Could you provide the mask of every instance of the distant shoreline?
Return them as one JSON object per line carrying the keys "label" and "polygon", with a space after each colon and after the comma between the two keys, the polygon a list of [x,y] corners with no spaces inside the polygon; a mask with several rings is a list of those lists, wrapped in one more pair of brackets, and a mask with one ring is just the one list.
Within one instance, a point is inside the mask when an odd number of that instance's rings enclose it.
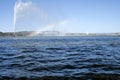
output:
{"label": "distant shoreline", "polygon": [[[46,31],[42,32],[36,35],[39,36],[120,36],[120,32],[112,33],[88,33],[90,34],[82,33],[65,33],[63,34],[59,32],[55,31],[51,32],[53,31]],[[0,32],[0,36],[5,37],[7,36],[14,37],[15,35],[18,36],[31,36],[29,35],[33,33],[33,31],[22,31],[20,32],[16,32],[16,33],[14,36],[14,32]]]}

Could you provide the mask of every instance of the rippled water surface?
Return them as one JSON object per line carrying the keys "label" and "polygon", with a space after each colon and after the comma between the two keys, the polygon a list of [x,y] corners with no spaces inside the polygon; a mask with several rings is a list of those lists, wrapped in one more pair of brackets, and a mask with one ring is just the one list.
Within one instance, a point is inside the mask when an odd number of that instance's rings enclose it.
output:
{"label": "rippled water surface", "polygon": [[84,76],[91,73],[94,74],[116,74],[120,75],[120,37],[37,37],[17,38],[4,38],[0,37],[0,77],[6,76],[11,77],[19,78],[20,77],[26,77],[30,78],[35,77],[54,76],[65,76],[79,77]]}

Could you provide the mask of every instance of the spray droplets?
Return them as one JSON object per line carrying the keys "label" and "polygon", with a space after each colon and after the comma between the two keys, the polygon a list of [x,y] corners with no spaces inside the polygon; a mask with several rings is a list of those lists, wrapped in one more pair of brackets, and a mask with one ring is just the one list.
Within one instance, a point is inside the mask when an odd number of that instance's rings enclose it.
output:
{"label": "spray droplets", "polygon": [[35,36],[37,34],[38,34],[42,31],[49,30],[50,28],[54,28],[54,27],[66,24],[68,21],[69,20],[62,20],[56,21],[56,19],[51,19],[51,18],[50,14],[49,17],[43,10],[38,7],[39,6],[35,4],[30,1],[26,2],[24,2],[20,0],[19,1],[15,3],[14,10],[14,32],[25,31],[33,31]]}

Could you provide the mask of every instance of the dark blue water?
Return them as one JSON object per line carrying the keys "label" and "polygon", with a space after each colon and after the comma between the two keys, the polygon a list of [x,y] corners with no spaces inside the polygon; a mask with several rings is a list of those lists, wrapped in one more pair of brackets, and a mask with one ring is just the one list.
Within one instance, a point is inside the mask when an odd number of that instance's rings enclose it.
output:
{"label": "dark blue water", "polygon": [[37,37],[17,38],[4,38],[0,37],[0,78],[8,77],[17,78],[23,77],[28,78],[38,78],[46,76],[69,77],[80,77],[85,76],[89,74],[105,74],[112,75],[116,74],[120,76],[120,37]]}

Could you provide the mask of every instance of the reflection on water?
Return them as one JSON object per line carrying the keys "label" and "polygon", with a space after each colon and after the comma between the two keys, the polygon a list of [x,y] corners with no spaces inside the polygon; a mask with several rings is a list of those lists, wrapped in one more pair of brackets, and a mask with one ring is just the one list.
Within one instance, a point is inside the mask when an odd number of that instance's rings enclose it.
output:
{"label": "reflection on water", "polygon": [[[52,76],[47,78],[52,79],[66,79],[68,77],[74,77],[78,78],[79,77],[83,78],[82,77],[86,80],[85,76],[86,77],[90,78],[99,76],[104,78],[108,75],[114,79],[114,80],[120,76],[120,37],[32,37],[28,38],[19,38],[15,39],[9,38],[0,38],[0,77],[1,79],[8,78],[22,78],[20,77],[29,78],[38,78],[42,77],[44,80],[45,76],[50,76]],[[74,80],[73,78],[70,79]]]}

